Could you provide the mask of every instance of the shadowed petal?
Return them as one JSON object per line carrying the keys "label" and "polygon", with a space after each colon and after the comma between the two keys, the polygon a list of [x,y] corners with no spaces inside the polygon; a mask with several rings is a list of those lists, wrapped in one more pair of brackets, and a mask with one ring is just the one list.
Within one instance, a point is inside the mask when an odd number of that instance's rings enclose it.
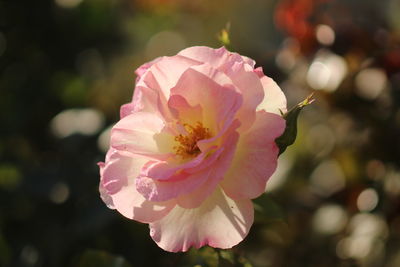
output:
{"label": "shadowed petal", "polygon": [[186,251],[191,247],[199,248],[205,245],[225,249],[230,248],[242,241],[248,233],[254,218],[253,206],[251,200],[233,200],[227,197],[218,187],[212,195],[197,208],[193,209],[186,209],[176,206],[165,217],[160,220],[150,224],[150,233],[154,241],[163,249],[171,252]]}

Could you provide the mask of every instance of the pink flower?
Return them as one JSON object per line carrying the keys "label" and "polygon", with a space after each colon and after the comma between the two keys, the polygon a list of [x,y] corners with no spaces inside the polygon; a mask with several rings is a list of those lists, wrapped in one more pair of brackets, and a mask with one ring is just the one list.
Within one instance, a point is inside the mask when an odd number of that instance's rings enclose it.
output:
{"label": "pink flower", "polygon": [[261,68],[254,69],[255,61],[228,51],[224,48],[192,47],[184,50],[175,56],[158,58],[140,67],[136,72],[138,76],[132,102],[121,107],[121,120],[113,127],[111,135],[111,146],[106,156],[105,163],[99,163],[101,176],[100,187],[101,196],[108,207],[116,209],[127,218],[149,224],[151,238],[164,250],[175,252],[186,251],[192,246],[198,248],[205,245],[221,248],[230,248],[243,240],[252,225],[254,213],[251,199],[258,197],[264,192],[267,181],[275,170],[277,164],[278,148],[274,140],[284,132],[285,122],[279,111],[286,112],[286,99],[281,90],[273,80],[265,76]]}

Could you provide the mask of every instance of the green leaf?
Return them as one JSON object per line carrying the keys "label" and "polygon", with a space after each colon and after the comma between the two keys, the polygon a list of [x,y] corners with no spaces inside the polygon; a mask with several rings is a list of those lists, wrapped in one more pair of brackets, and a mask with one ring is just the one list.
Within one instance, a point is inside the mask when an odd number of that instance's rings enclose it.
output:
{"label": "green leaf", "polygon": [[310,104],[314,102],[315,99],[313,99],[313,93],[310,95],[304,100],[298,104],[289,111],[287,113],[283,114],[283,117],[286,121],[286,127],[284,133],[279,137],[275,140],[275,141],[279,148],[279,155],[283,153],[286,149],[286,148],[294,143],[297,135],[297,119],[302,109]]}

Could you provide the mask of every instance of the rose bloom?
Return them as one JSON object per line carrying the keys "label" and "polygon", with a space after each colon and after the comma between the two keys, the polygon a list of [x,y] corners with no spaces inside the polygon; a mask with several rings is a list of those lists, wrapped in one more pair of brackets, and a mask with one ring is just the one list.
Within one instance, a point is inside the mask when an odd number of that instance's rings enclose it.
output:
{"label": "rose bloom", "polygon": [[214,49],[207,47],[190,47],[171,57],[161,57],[143,65],[136,70],[137,78],[132,102],[121,106],[120,120],[111,131],[110,147],[105,162],[99,163],[101,176],[100,185],[101,196],[107,206],[118,211],[127,218],[149,224],[151,237],[162,249],[173,252],[186,251],[192,246],[198,248],[205,245],[220,248],[230,248],[242,241],[248,233],[254,218],[252,199],[264,193],[267,181],[276,169],[279,150],[274,140],[282,134],[285,128],[285,121],[280,114],[286,111],[286,98],[275,82],[263,74],[262,68],[254,68],[255,63],[252,59],[228,51],[224,48]]}

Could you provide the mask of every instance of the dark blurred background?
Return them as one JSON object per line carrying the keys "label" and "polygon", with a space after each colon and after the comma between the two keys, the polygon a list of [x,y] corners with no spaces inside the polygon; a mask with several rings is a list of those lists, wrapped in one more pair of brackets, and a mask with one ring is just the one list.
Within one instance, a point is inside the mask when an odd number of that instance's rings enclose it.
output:
{"label": "dark blurred background", "polygon": [[[241,0],[40,0],[34,1],[0,0],[0,266],[212,266],[347,266],[396,267],[400,264],[400,0]],[[140,65],[160,55],[173,55],[183,48],[194,45],[220,46],[216,35],[229,21],[232,50],[254,58],[268,76],[272,77],[281,85],[292,107],[314,90],[317,101],[305,109],[299,119],[298,141],[279,158],[279,167],[267,186],[267,193],[256,200],[256,220],[248,237],[230,252],[206,248],[175,254],[162,251],[150,238],[147,225],[128,220],[105,206],[99,198],[97,162],[103,160],[108,144],[109,129],[118,119],[120,105],[130,101],[134,86],[134,70]]]}

